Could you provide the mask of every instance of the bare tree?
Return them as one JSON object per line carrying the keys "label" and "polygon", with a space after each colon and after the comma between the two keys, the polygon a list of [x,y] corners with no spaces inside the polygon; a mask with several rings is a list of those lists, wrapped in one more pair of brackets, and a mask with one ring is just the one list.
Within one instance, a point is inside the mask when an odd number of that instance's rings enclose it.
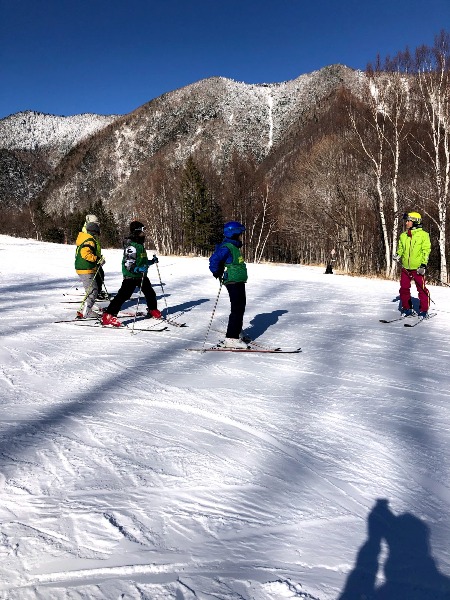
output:
{"label": "bare tree", "polygon": [[417,49],[416,54],[417,82],[423,109],[422,119],[427,124],[428,134],[426,139],[416,139],[415,141],[421,151],[421,155],[431,168],[434,192],[429,200],[437,207],[437,218],[432,213],[428,213],[437,226],[439,234],[440,279],[446,282],[448,276],[446,252],[446,225],[449,200],[450,180],[450,35],[443,31],[436,37],[434,46],[430,48],[423,46]]}
{"label": "bare tree", "polygon": [[395,273],[396,264],[393,258],[397,245],[399,225],[399,175],[400,161],[408,131],[406,126],[411,107],[410,77],[406,71],[408,63],[406,54],[398,54],[394,61],[387,58],[383,70],[378,59],[375,67],[369,65],[365,74],[365,99],[369,108],[365,115],[353,108],[349,110],[350,121],[364,155],[368,160],[374,178],[378,211],[383,239],[385,259],[385,275],[391,278]]}
{"label": "bare tree", "polygon": [[266,184],[265,190],[260,193],[252,203],[252,215],[247,223],[248,237],[249,239],[248,246],[253,255],[248,259],[258,264],[263,258],[268,240],[272,233],[276,230],[277,224],[274,201],[270,198],[269,191],[269,185]]}

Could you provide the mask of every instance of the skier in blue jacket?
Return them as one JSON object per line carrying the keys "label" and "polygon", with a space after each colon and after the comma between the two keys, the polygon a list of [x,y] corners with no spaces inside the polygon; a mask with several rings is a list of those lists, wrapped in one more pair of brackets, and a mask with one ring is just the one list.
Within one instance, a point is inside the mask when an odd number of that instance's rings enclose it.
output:
{"label": "skier in blue jacket", "polygon": [[248,348],[247,344],[240,338],[246,304],[246,295],[245,284],[247,280],[247,270],[245,262],[240,250],[242,246],[242,235],[245,231],[245,226],[236,221],[230,221],[225,224],[223,229],[224,239],[216,248],[209,260],[209,267],[214,277],[219,279],[226,287],[229,295],[231,307],[226,335],[223,345],[229,348]]}

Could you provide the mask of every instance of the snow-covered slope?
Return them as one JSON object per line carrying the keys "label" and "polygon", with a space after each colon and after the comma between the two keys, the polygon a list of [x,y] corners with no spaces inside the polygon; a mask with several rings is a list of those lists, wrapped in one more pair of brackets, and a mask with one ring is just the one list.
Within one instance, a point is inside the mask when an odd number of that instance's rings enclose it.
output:
{"label": "snow-covered slope", "polygon": [[[71,316],[77,305],[62,302],[79,287],[73,269],[73,248],[0,236],[2,331],[0,385],[2,408],[0,423],[0,598],[11,600],[109,600],[117,598],[163,600],[264,600],[305,599],[448,600],[450,593],[450,460],[449,289],[430,287],[436,317],[410,330],[401,322],[383,326],[378,319],[396,316],[398,283],[348,277],[296,265],[249,265],[248,302],[245,323],[247,332],[262,343],[303,347],[301,355],[190,353],[185,348],[203,345],[219,285],[208,273],[206,258],[159,257],[163,289],[154,266],[150,273],[162,309],[166,306],[189,326],[158,333],[105,330],[53,322]],[[112,293],[120,286],[120,251],[106,250],[106,284]],[[208,341],[219,340],[226,323],[229,305],[225,289],[219,300]]]}

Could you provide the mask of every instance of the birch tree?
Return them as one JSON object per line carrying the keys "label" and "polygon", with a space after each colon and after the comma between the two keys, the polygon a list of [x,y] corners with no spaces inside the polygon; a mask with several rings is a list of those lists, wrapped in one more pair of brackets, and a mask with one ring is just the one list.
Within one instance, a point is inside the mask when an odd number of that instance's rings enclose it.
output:
{"label": "birch tree", "polygon": [[378,214],[382,231],[385,260],[385,276],[390,277],[395,275],[396,264],[393,258],[397,247],[399,224],[399,171],[402,152],[406,146],[407,130],[406,124],[411,105],[409,76],[405,71],[406,62],[400,53],[393,61],[386,59],[384,68],[382,70],[379,59],[375,67],[369,65],[365,75],[365,98],[368,104],[368,110],[361,123],[361,116],[354,110],[349,111],[350,121],[360,146],[368,161],[375,185]]}
{"label": "birch tree", "polygon": [[434,47],[430,48],[423,46],[416,50],[417,80],[420,97],[423,108],[423,119],[427,126],[428,132],[426,139],[416,139],[422,155],[431,168],[434,192],[429,199],[437,207],[437,216],[429,214],[435,223],[439,233],[440,277],[442,281],[447,282],[448,274],[446,252],[446,225],[449,200],[450,176],[450,35],[443,31],[436,37]]}
{"label": "birch tree", "polygon": [[277,220],[276,220],[274,203],[269,194],[269,185],[266,183],[265,190],[258,195],[256,202],[252,202],[252,215],[247,225],[248,246],[252,253],[252,257],[249,257],[252,262],[259,263],[263,258],[268,240],[276,228]]}

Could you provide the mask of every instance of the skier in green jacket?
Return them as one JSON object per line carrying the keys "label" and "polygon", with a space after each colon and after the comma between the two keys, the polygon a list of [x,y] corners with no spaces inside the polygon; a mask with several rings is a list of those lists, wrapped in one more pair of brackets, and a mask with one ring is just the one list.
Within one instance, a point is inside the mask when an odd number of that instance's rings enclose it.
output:
{"label": "skier in green jacket", "polygon": [[401,311],[407,316],[414,314],[412,306],[410,289],[412,280],[414,280],[418,293],[419,299],[419,317],[427,318],[430,300],[430,295],[425,283],[425,274],[431,248],[431,244],[429,234],[422,229],[422,218],[419,212],[410,212],[404,214],[406,230],[400,235],[398,244],[397,253],[393,258],[397,260],[401,260],[402,267],[400,281],[400,289]]}
{"label": "skier in green jacket", "polygon": [[152,260],[149,260],[144,246],[145,236],[145,227],[140,221],[134,221],[130,223],[130,233],[124,241],[124,251],[122,263],[123,282],[117,294],[103,313],[102,324],[106,326],[120,327],[122,323],[117,319],[117,315],[125,301],[129,299],[137,287],[141,290],[145,297],[147,302],[147,316],[160,319],[162,317],[161,313],[157,308],[157,303],[156,296],[147,274],[149,266],[158,262],[158,258],[155,255]]}

